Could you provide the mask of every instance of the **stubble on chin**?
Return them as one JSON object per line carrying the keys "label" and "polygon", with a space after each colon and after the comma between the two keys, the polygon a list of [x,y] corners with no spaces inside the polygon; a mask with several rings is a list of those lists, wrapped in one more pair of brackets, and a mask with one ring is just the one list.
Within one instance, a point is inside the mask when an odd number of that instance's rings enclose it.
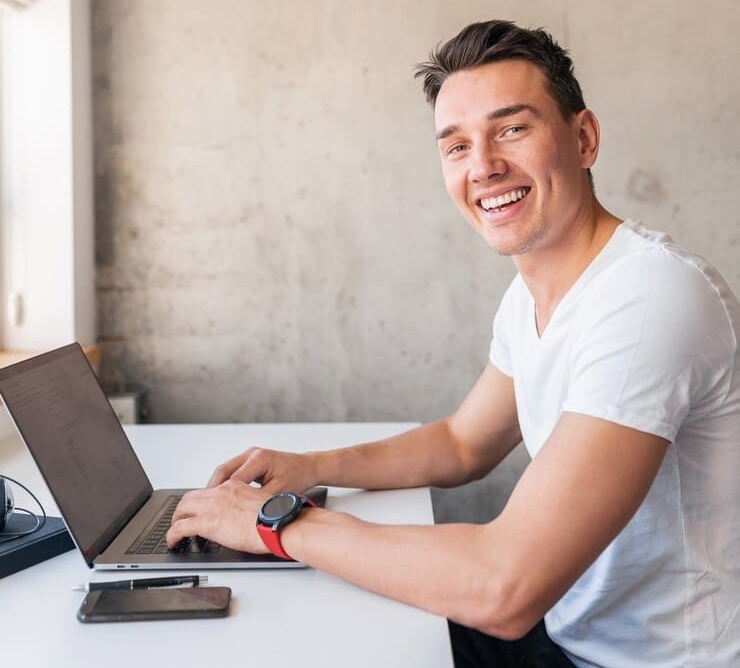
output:
{"label": "stubble on chin", "polygon": [[540,241],[546,234],[549,226],[543,221],[532,230],[530,230],[524,238],[507,240],[509,241],[487,238],[486,240],[490,248],[500,256],[509,257],[514,257],[528,253],[536,247]]}

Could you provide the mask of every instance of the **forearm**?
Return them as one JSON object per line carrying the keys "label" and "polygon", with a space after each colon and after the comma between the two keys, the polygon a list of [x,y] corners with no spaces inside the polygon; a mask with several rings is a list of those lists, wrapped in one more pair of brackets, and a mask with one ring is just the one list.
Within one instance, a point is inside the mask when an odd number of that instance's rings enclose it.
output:
{"label": "forearm", "polygon": [[383,440],[335,450],[301,454],[283,453],[260,447],[252,447],[217,467],[209,480],[208,486],[216,486],[231,478],[245,482],[259,482],[269,491],[303,490],[318,484],[334,486],[374,489],[405,488],[423,486],[453,486],[483,477],[507,455],[521,439],[517,418],[512,381],[489,363],[478,381],[456,412],[449,417]]}
{"label": "forearm", "polygon": [[518,483],[501,515],[487,525],[390,526],[371,524],[343,514],[313,508],[283,530],[283,546],[292,557],[369,590],[449,618],[492,635],[507,638],[520,637],[544,615],[576,581],[628,523],[645,498],[664,457],[667,444],[662,438],[592,417],[566,413]]}
{"label": "forearm", "polygon": [[477,525],[395,526],[371,524],[345,514],[311,510],[282,531],[282,544],[289,554],[304,563],[381,595],[457,621],[462,624],[504,637],[513,637],[525,632],[531,620],[523,618],[512,604],[518,600],[508,583],[513,582],[504,560],[496,566],[496,552],[486,540],[486,528]]}
{"label": "forearm", "polygon": [[426,486],[450,486],[463,483],[469,474],[460,455],[461,446],[455,439],[449,425],[449,420],[440,420],[384,440],[308,455],[316,473],[316,484],[373,489],[387,489]]}
{"label": "forearm", "polygon": [[[301,491],[316,485],[373,489],[388,489],[427,486],[453,486],[465,482],[478,473],[485,474],[495,463],[492,457],[502,458],[513,446],[504,439],[472,437],[462,429],[452,428],[456,417],[452,417],[425,425],[383,440],[337,449],[300,454],[281,452],[261,447],[252,447],[218,466],[210,478],[208,486],[216,486],[231,478],[249,483],[256,481],[272,492],[289,491]],[[497,448],[502,452],[495,456]]]}

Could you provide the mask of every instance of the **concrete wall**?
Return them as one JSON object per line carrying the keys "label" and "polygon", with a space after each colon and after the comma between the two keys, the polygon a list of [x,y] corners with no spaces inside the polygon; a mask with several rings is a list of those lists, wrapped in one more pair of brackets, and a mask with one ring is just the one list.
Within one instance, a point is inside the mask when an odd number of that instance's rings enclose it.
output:
{"label": "concrete wall", "polygon": [[[432,118],[411,71],[432,47],[472,21],[496,17],[547,27],[571,51],[588,103],[602,120],[603,146],[595,174],[600,199],[619,216],[640,217],[712,259],[740,292],[739,218],[740,83],[738,79],[740,4],[733,0],[514,1],[320,0],[268,3],[230,0],[93,0],[98,315],[104,378],[110,382],[138,381],[150,386],[151,419],[157,422],[430,420],[454,409],[486,362],[492,314],[514,271],[509,260],[494,256],[458,216],[444,193],[433,137]],[[437,498],[442,512],[469,500],[464,493]],[[485,520],[493,507],[475,502],[467,515]]]}

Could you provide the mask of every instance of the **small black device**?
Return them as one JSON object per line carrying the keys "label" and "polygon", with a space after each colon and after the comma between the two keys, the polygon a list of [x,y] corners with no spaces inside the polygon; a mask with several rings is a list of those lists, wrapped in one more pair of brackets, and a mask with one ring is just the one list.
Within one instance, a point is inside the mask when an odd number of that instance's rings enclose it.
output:
{"label": "small black device", "polygon": [[[47,518],[45,510],[39,500],[28,487],[8,476],[0,474],[0,578],[6,576],[72,549],[74,545],[61,519],[57,518]],[[16,507],[10,483],[17,485],[38,505],[41,514],[37,515],[25,508]]]}
{"label": "small black device", "polygon": [[73,549],[74,544],[60,517],[47,517],[42,527],[35,531],[28,533],[42,518],[14,513],[8,521],[5,534],[0,533],[0,579]]}
{"label": "small black device", "polygon": [[76,617],[82,622],[112,622],[223,617],[227,615],[231,597],[231,588],[216,586],[215,587],[163,588],[134,589],[130,590],[110,589],[91,591],[84,597]]}
{"label": "small black device", "polygon": [[0,532],[4,529],[7,521],[12,513],[14,508],[14,501],[11,489],[7,484],[4,477],[0,476]]}
{"label": "small black device", "polygon": [[[30,489],[18,481],[5,475],[0,474],[0,542],[26,536],[39,530],[44,524],[46,520],[46,513],[38,498],[32,493]],[[23,489],[35,502],[41,511],[41,515],[37,516],[27,509],[15,506],[13,494],[8,483],[13,483]],[[9,523],[21,513],[34,519],[34,525],[21,531],[8,529]]]}

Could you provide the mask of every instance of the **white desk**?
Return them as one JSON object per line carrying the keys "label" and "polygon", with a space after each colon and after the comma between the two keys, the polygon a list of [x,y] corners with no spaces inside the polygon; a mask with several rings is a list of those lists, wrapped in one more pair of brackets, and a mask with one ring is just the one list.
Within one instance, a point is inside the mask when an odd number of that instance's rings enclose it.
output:
{"label": "white desk", "polygon": [[[89,570],[79,553],[75,550],[0,580],[0,653],[3,665],[27,668],[49,668],[56,665],[109,668],[163,665],[212,665],[254,666],[338,668],[375,668],[400,667],[449,668],[453,665],[445,620],[416,609],[380,597],[312,569],[273,571],[208,571],[209,584],[231,586],[233,594],[230,616],[222,619],[96,624],[80,624],[75,616],[83,594],[71,590],[74,584],[127,576],[122,573],[99,573]],[[413,425],[394,424],[230,425],[137,425],[126,429],[154,487],[202,486],[215,465],[252,444],[294,451],[324,449],[383,437]],[[327,506],[374,522],[428,524],[433,522],[429,491],[424,489],[381,492],[331,489]],[[0,471],[21,481],[39,495],[49,514],[59,514],[23,445],[14,437],[0,442]],[[18,492],[15,500],[26,507],[25,496]]]}

